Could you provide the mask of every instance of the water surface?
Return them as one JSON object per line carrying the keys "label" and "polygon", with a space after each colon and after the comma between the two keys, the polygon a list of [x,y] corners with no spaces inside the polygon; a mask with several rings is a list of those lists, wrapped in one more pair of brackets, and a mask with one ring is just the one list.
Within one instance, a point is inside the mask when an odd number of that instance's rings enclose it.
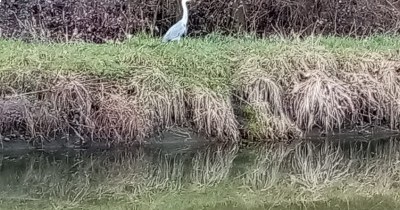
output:
{"label": "water surface", "polygon": [[399,209],[400,165],[400,142],[394,138],[363,141],[331,141],[305,142],[290,144],[266,144],[251,148],[240,148],[235,145],[191,145],[173,144],[125,149],[108,150],[52,151],[8,153],[0,154],[0,209],[239,209],[326,209]]}

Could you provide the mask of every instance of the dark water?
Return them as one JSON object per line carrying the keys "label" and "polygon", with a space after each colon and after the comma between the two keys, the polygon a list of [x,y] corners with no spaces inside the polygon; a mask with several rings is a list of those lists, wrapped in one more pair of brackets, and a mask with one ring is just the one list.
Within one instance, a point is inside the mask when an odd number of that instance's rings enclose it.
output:
{"label": "dark water", "polygon": [[0,153],[0,209],[255,209],[399,209],[400,165],[400,140],[393,138],[362,141],[330,141],[306,142],[291,144],[268,144],[250,148],[240,148],[235,145],[194,145],[173,144],[114,150],[101,150],[21,152]]}

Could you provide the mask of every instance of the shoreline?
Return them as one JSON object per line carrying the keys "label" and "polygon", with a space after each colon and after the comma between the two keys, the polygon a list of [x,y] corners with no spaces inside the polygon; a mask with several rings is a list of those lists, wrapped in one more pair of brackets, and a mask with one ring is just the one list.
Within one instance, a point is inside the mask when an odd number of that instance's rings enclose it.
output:
{"label": "shoreline", "polygon": [[[79,141],[79,137],[75,136],[69,137],[55,137],[47,140],[41,144],[34,145],[23,139],[4,141],[5,136],[2,136],[2,142],[0,148],[0,153],[17,153],[23,151],[27,152],[40,151],[45,151],[49,152],[54,151],[104,150],[117,150],[129,148],[160,148],[172,148],[176,149],[181,148],[185,150],[215,144],[219,145],[224,144],[236,144],[243,148],[253,148],[262,145],[268,144],[268,142],[251,142],[244,140],[239,143],[226,142],[226,143],[213,141],[190,130],[187,134],[190,136],[190,141],[173,131],[163,131],[163,132],[152,137],[147,138],[143,143],[137,143],[128,145],[124,144],[118,145],[111,145],[106,143],[96,142],[89,142],[85,145],[75,144]],[[299,139],[286,143],[289,146],[301,142],[310,142],[318,144],[318,143],[326,141],[341,143],[364,142],[371,142],[391,139],[400,137],[400,132],[388,132],[381,130],[383,131],[372,133],[364,134],[356,133],[343,133],[322,137],[319,135],[313,135],[311,134],[301,139]],[[269,142],[273,144],[278,142]]]}

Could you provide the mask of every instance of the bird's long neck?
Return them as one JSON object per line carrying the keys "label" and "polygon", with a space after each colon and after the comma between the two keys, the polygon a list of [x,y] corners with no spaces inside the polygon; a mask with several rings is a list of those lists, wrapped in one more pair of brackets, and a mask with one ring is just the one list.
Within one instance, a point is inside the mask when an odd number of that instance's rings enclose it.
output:
{"label": "bird's long neck", "polygon": [[182,0],[182,4],[183,12],[182,21],[185,23],[189,22],[188,21],[188,12],[187,3],[186,5],[187,1],[186,0]]}

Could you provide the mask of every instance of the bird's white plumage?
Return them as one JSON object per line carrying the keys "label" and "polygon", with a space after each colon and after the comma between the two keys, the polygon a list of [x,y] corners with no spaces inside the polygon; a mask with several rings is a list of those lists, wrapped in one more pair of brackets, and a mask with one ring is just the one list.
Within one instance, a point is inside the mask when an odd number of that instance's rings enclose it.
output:
{"label": "bird's white plumage", "polygon": [[170,28],[166,33],[163,38],[163,42],[173,41],[180,40],[181,37],[186,34],[187,28],[186,24],[181,21],[179,21]]}
{"label": "bird's white plumage", "polygon": [[182,4],[183,12],[182,19],[180,20],[169,29],[164,36],[162,40],[163,42],[174,41],[179,41],[184,34],[185,36],[187,32],[188,12],[186,2],[191,0],[182,0]]}

